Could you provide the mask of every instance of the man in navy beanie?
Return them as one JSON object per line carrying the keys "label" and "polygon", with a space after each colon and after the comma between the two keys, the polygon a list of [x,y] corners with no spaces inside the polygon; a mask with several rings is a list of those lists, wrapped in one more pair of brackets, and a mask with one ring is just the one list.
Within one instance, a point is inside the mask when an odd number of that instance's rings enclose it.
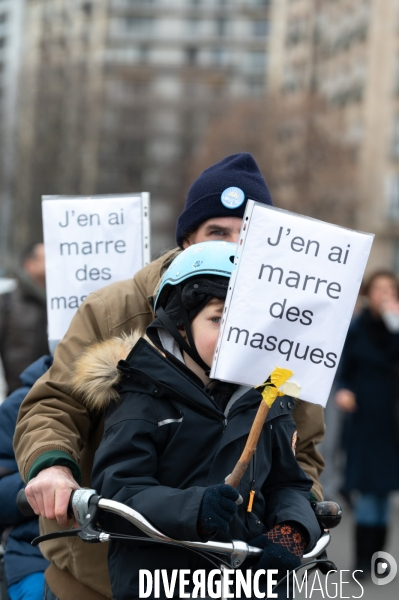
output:
{"label": "man in navy beanie", "polygon": [[[42,515],[42,529],[44,533],[54,531],[58,524],[47,520],[57,521],[60,527],[68,526],[67,509],[71,491],[80,486],[90,487],[90,476],[94,455],[103,434],[104,420],[96,413],[88,411],[72,393],[69,384],[76,359],[89,344],[136,331],[143,333],[154,317],[149,301],[166,269],[179,252],[191,244],[212,240],[237,242],[247,200],[251,199],[269,205],[273,205],[267,185],[253,157],[246,152],[227,157],[207,169],[198,177],[189,190],[184,209],[178,220],[176,236],[178,246],[146,266],[131,279],[114,283],[89,295],[79,308],[65,336],[56,349],[53,366],[34,386],[21,405],[14,441],[16,457],[22,477],[27,482],[26,495],[36,513]],[[45,574],[47,584],[45,600],[75,600],[105,600],[111,597],[106,558],[107,551],[106,544],[98,545],[76,544],[67,551],[64,540],[54,540],[47,548],[47,558],[52,562]],[[298,430],[296,452],[297,461],[313,482],[312,493],[314,499],[323,499],[319,478],[324,463],[315,446],[322,440],[324,432],[323,407],[303,401],[297,404],[293,414]]]}
{"label": "man in navy beanie", "polygon": [[184,209],[178,220],[176,234],[177,244],[181,247],[199,227],[211,218],[235,218],[241,220],[244,214],[247,200],[251,199],[261,203],[272,205],[272,200],[266,183],[252,155],[248,153],[241,153],[228,156],[205,170],[194,182],[189,190]]}

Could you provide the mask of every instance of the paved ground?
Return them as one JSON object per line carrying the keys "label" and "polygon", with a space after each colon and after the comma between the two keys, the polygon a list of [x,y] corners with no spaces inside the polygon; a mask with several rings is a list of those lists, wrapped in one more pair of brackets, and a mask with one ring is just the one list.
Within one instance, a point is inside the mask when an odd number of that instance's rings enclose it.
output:
{"label": "paved ground", "polygon": [[[310,598],[314,600],[320,600],[324,598],[363,598],[363,600],[399,600],[399,572],[394,581],[384,586],[377,586],[370,581],[362,582],[363,590],[354,582],[347,584],[342,584],[342,590],[331,585],[326,590],[325,583],[325,578],[321,576],[323,591],[317,591],[316,588],[320,588],[317,581],[312,594],[313,574],[309,578],[307,595],[304,591],[294,596],[301,599]],[[328,552],[329,558],[334,561],[339,570],[352,569],[352,521],[350,511],[342,502],[344,510],[344,516],[340,526],[332,531],[332,540]],[[394,516],[388,544],[386,549],[395,559],[399,566],[399,495],[394,498]],[[350,581],[352,572],[344,572],[342,576],[342,581]],[[339,576],[329,577],[331,582],[339,582]]]}

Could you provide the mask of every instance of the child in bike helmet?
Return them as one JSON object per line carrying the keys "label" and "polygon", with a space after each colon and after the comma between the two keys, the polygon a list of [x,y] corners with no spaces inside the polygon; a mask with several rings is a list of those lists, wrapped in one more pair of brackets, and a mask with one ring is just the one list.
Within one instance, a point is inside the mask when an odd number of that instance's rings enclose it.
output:
{"label": "child in bike helmet", "polygon": [[[320,535],[320,529],[309,502],[309,494],[312,483],[294,458],[296,427],[292,416],[293,400],[286,397],[272,404],[254,456],[237,489],[225,484],[225,479],[233,469],[240,455],[262,398],[260,392],[252,388],[209,379],[209,372],[217,339],[230,277],[234,266],[235,244],[223,242],[206,242],[189,246],[172,263],[163,278],[154,305],[156,317],[143,336],[109,340],[89,349],[76,365],[74,381],[75,390],[91,410],[108,408],[104,436],[95,457],[91,483],[102,496],[124,503],[138,511],[166,535],[175,539],[197,541],[239,539],[261,548],[264,552],[254,565],[244,563],[243,568],[278,569],[280,578],[290,569],[297,567],[304,552],[314,546]],[[140,598],[140,570],[165,569],[170,577],[173,569],[214,569],[208,560],[183,548],[146,542],[133,526],[115,515],[105,517],[104,528],[117,534],[132,534],[141,537],[131,542],[110,541],[109,566],[113,596],[119,600]],[[160,597],[167,597],[161,584]]]}

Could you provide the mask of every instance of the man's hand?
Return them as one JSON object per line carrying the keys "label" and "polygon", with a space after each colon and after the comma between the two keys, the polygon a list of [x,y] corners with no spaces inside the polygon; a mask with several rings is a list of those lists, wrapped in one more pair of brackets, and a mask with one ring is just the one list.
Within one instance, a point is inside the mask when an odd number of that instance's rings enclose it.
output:
{"label": "man's hand", "polygon": [[68,517],[67,513],[70,496],[72,492],[80,487],[73,477],[69,468],[64,466],[52,466],[39,472],[39,474],[29,482],[25,489],[26,496],[35,513],[49,519],[56,520],[58,524],[66,527],[68,524]]}
{"label": "man's hand", "polygon": [[352,413],[357,410],[357,406],[356,397],[354,393],[347,389],[342,388],[336,392],[335,397],[335,402],[339,409],[345,412]]}

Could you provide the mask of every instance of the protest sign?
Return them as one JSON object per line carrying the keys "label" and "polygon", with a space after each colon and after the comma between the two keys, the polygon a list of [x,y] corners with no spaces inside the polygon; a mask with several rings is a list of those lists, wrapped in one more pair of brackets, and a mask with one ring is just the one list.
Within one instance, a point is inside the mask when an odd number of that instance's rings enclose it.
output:
{"label": "protest sign", "polygon": [[294,374],[292,378],[301,388],[300,399],[325,405],[333,382],[374,236],[340,227],[252,201],[248,201],[237,251],[236,264],[230,283],[211,372],[212,378],[253,386],[262,383],[276,367],[289,368]]}
{"label": "protest sign", "polygon": [[149,224],[149,194],[145,192],[141,194],[85,197],[75,196],[43,196],[42,205],[46,269],[46,284],[48,319],[48,333],[50,349],[54,349],[59,340],[64,336],[77,309],[89,293],[116,281],[132,277],[141,268],[150,261]]}

